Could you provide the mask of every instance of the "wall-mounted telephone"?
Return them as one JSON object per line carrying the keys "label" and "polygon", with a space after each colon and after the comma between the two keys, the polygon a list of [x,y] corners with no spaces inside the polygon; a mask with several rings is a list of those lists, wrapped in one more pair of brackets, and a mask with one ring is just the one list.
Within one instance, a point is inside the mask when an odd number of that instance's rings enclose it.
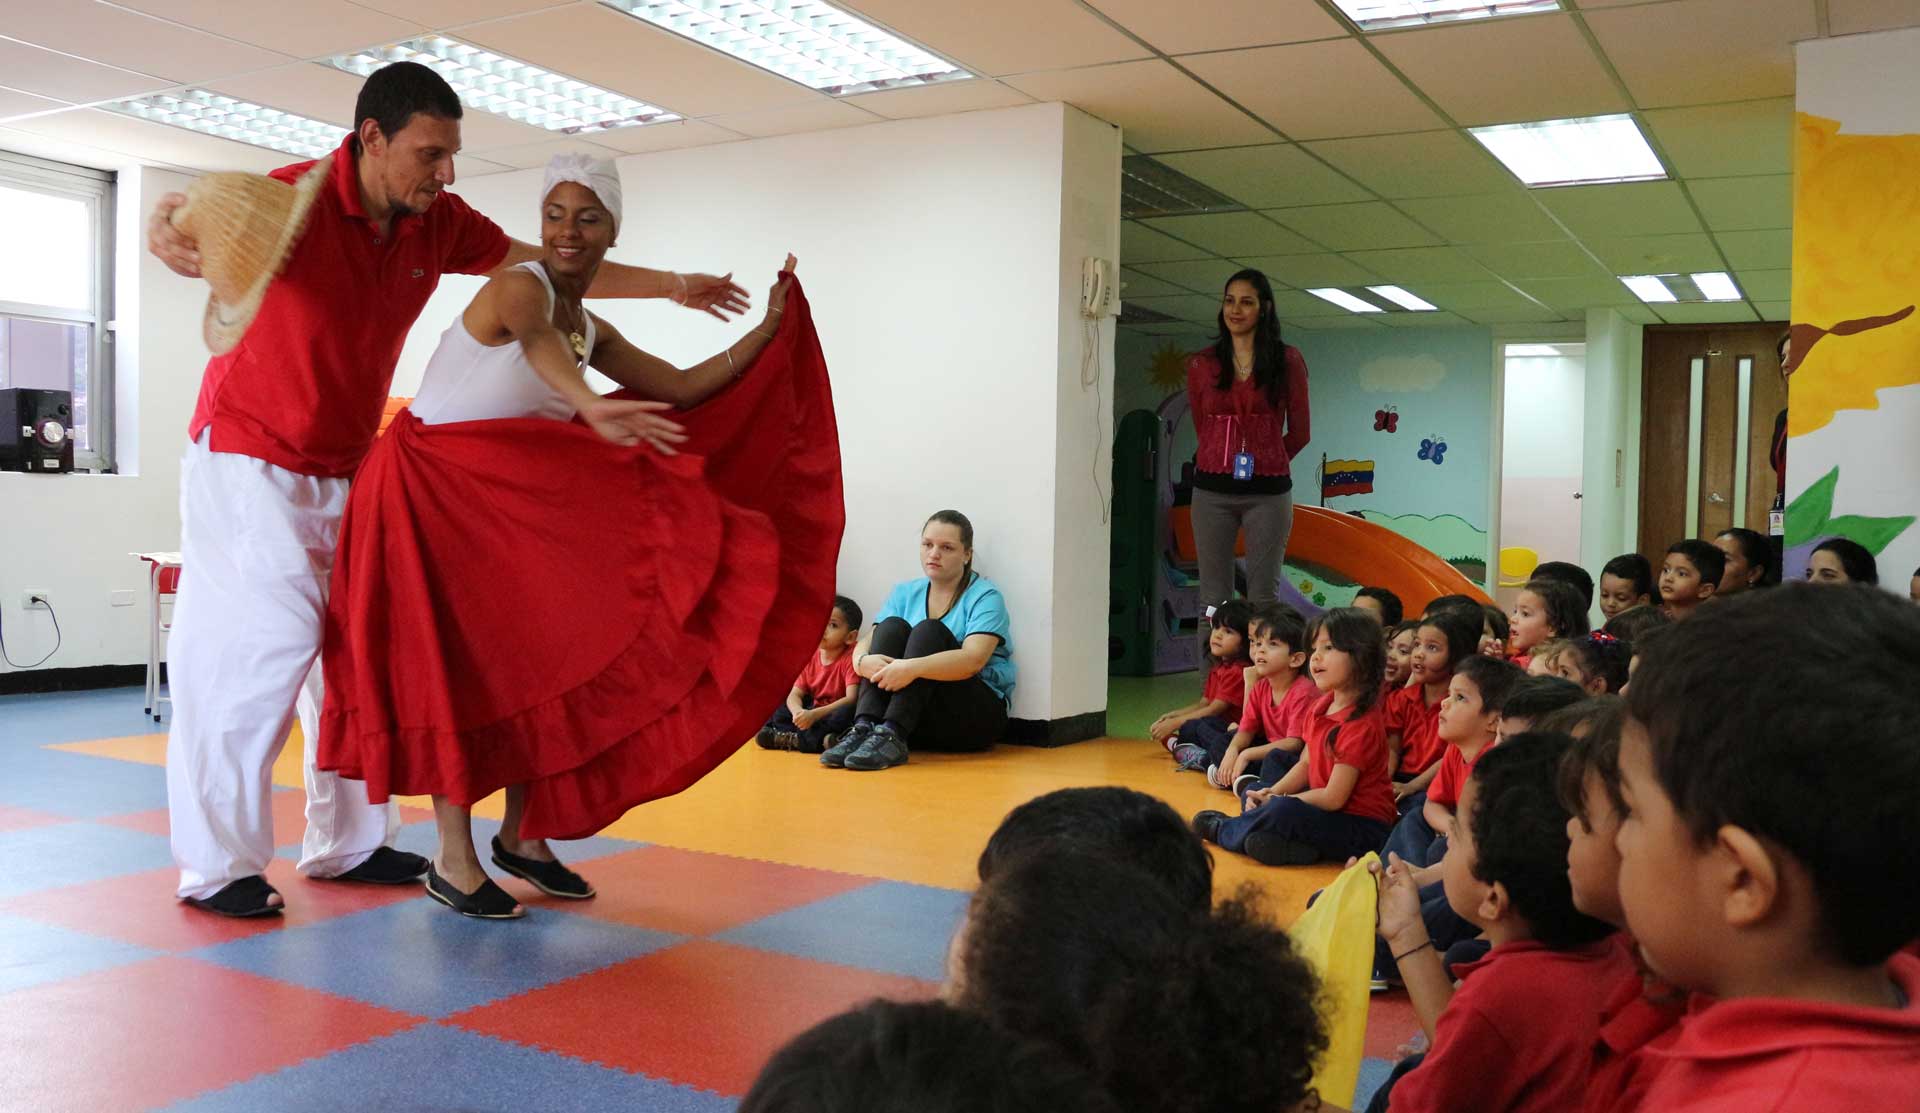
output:
{"label": "wall-mounted telephone", "polygon": [[1119,286],[1115,264],[1110,260],[1087,256],[1083,261],[1081,301],[1082,316],[1093,319],[1117,315],[1118,311]]}

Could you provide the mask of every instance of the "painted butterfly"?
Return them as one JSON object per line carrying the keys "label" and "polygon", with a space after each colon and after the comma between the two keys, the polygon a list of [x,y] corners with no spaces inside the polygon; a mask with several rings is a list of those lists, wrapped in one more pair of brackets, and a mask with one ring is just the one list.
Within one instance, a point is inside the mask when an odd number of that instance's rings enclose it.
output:
{"label": "painted butterfly", "polygon": [[1417,455],[1420,460],[1430,460],[1437,466],[1443,464],[1443,455],[1448,447],[1447,443],[1437,435],[1430,438],[1423,438]]}
{"label": "painted butterfly", "polygon": [[1376,411],[1374,429],[1391,433],[1397,432],[1398,413],[1396,407],[1388,407]]}

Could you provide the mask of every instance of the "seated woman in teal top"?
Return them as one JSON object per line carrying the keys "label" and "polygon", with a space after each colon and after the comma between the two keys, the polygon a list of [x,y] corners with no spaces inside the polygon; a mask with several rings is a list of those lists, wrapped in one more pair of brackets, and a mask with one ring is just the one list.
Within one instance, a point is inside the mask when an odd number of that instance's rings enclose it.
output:
{"label": "seated woman in teal top", "polygon": [[933,515],[924,526],[920,546],[924,577],[897,584],[876,616],[876,625],[855,648],[854,669],[861,679],[854,726],[821,755],[822,765],[859,770],[883,770],[908,761],[909,746],[956,752],[987,750],[1005,730],[1016,671],[1011,657],[1010,622],[1003,597],[994,583],[972,571],[973,531],[970,521],[958,511],[944,510]]}

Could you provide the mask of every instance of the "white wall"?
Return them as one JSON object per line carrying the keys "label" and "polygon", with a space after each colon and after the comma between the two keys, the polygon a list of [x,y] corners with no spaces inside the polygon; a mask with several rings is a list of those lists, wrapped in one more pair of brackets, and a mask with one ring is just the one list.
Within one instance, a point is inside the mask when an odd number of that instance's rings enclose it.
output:
{"label": "white wall", "polygon": [[1575,496],[1582,488],[1583,454],[1584,356],[1505,358],[1499,547],[1526,547],[1538,552],[1543,560],[1579,560],[1582,504]]}

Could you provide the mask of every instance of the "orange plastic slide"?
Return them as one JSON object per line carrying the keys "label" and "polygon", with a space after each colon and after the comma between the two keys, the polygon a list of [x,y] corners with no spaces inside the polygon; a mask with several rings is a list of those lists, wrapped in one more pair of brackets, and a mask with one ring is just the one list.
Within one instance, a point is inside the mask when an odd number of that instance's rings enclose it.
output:
{"label": "orange plastic slide", "polygon": [[[1296,506],[1286,554],[1294,560],[1319,564],[1357,583],[1388,588],[1400,598],[1409,616],[1419,615],[1433,598],[1450,594],[1463,594],[1481,601],[1489,601],[1482,589],[1437,555],[1389,529],[1355,516],[1315,506]],[[1176,552],[1186,562],[1195,559],[1189,507],[1174,507],[1171,520]],[[1244,556],[1244,536],[1237,543],[1237,552]]]}

